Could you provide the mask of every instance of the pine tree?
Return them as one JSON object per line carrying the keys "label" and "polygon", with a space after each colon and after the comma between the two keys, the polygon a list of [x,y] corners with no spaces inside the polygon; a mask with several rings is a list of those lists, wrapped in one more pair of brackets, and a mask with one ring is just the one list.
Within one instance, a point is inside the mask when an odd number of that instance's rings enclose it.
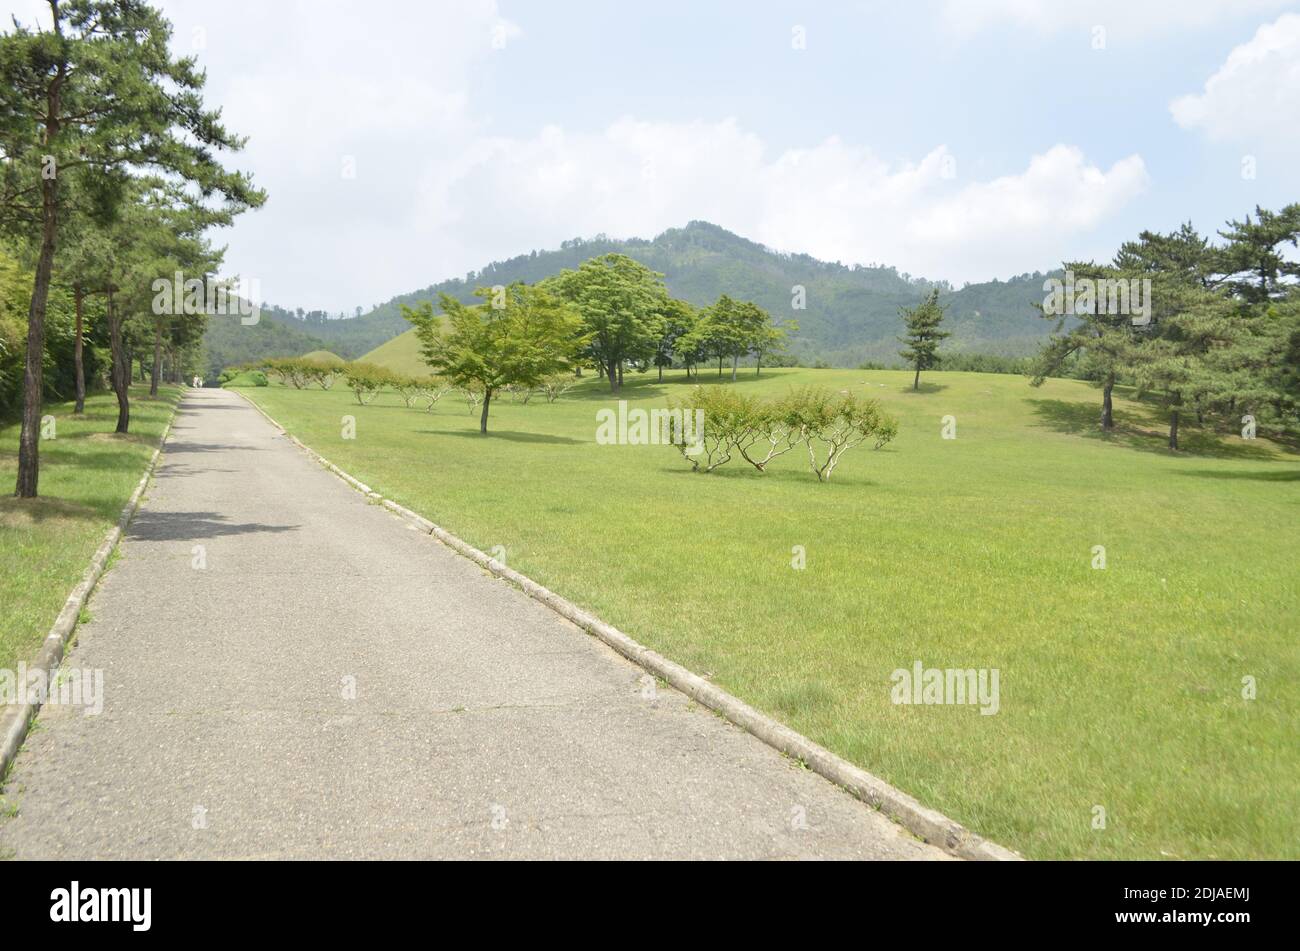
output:
{"label": "pine tree", "polygon": [[[1030,385],[1041,386],[1048,377],[1059,375],[1071,361],[1077,361],[1085,376],[1102,388],[1100,427],[1105,434],[1114,429],[1113,390],[1145,336],[1133,325],[1132,315],[1100,306],[1095,297],[1082,306],[1076,306],[1072,296],[1064,308],[1040,308],[1045,318],[1058,321],[1052,335],[1033,362]],[[1063,269],[1077,280],[1086,279],[1094,281],[1128,280],[1132,273],[1118,267],[1098,265],[1091,262],[1066,262]],[[1072,295],[1074,289],[1066,287],[1065,292]]]}
{"label": "pine tree", "polygon": [[939,328],[944,317],[944,310],[938,303],[938,289],[933,289],[921,304],[912,309],[900,308],[900,315],[904,321],[906,330],[905,336],[897,339],[908,346],[900,354],[910,365],[915,367],[914,390],[919,389],[920,371],[935,368],[941,362],[937,351],[938,343],[952,334]]}
{"label": "pine tree", "polygon": [[205,109],[200,95],[205,80],[192,59],[173,59],[168,49],[171,27],[158,11],[140,0],[48,0],[49,23],[35,30],[15,23],[12,32],[0,36],[0,152],[8,159],[0,193],[0,222],[38,246],[29,315],[16,496],[36,497],[39,471],[38,442],[42,400],[45,315],[61,221],[68,205],[62,182],[68,177],[106,197],[141,170],[160,170],[193,184],[202,196],[219,195],[233,208],[256,207],[265,199],[245,175],[227,171],[218,163],[213,150],[238,150],[244,142],[224,129],[217,112]]}

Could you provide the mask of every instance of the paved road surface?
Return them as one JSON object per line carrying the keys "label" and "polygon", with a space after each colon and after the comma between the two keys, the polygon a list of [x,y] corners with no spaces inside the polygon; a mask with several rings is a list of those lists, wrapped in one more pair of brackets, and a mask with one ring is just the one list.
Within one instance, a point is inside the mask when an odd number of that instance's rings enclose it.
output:
{"label": "paved road surface", "polygon": [[46,706],[4,790],[19,815],[0,821],[0,856],[23,858],[420,858],[424,857],[943,858],[885,818],[668,687],[644,697],[640,669],[537,603],[373,504],[308,459],[235,394],[203,389],[185,401],[144,504],[123,541],[120,560],[100,582],[67,667],[105,671],[105,709],[95,717],[69,706]]}

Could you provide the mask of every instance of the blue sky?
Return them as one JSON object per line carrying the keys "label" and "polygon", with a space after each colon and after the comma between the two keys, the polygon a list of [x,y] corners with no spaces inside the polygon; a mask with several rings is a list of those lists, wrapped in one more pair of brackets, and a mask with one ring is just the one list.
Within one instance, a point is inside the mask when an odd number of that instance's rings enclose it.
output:
{"label": "blue sky", "polygon": [[[1141,154],[1152,180],[1148,191],[1105,227],[1105,247],[1145,227],[1171,228],[1190,217],[1206,229],[1253,206],[1300,200],[1300,174],[1296,151],[1268,141],[1210,142],[1177,126],[1168,107],[1176,97],[1199,91],[1232,50],[1295,4],[1217,4],[1225,12],[1202,25],[1177,26],[1179,3],[1150,5],[1168,10],[1168,28],[1110,19],[1108,7],[1143,6],[1139,0],[1132,5],[1103,5],[1079,23],[1044,29],[1031,20],[1007,16],[978,31],[946,28],[941,4],[853,3],[565,4],[565,17],[550,17],[524,3],[502,5],[525,31],[516,55],[502,57],[490,87],[493,116],[510,127],[528,127],[539,116],[577,128],[623,114],[662,119],[734,117],[775,151],[812,145],[832,135],[867,146],[893,162],[915,161],[940,144],[948,144],[968,174],[985,179],[1020,172],[1028,157],[1059,143],[1075,144],[1103,168],[1131,154]],[[807,49],[801,53],[788,49],[792,23],[806,27]],[[1258,155],[1256,180],[1243,180],[1239,165],[1247,152]],[[1094,25],[1106,27],[1105,49],[1093,49]],[[550,55],[557,48],[583,52],[558,64]],[[1277,117],[1294,126],[1300,112]]]}
{"label": "blue sky", "polygon": [[[495,260],[597,232],[648,237],[694,218],[706,219],[774,247],[852,263],[888,263],[910,273],[962,283],[1053,267],[1064,258],[1105,258],[1142,228],[1170,229],[1188,218],[1206,233],[1254,208],[1300,200],[1300,5],[1284,0],[973,0],[923,3],[529,2],[482,0],[430,3],[163,1],[180,51],[194,53],[209,72],[209,101],[223,107],[229,125],[252,139],[235,164],[253,171],[272,199],[225,234],[228,270],[259,282],[263,298],[283,305],[351,312]],[[21,0],[19,14],[40,4]]]}

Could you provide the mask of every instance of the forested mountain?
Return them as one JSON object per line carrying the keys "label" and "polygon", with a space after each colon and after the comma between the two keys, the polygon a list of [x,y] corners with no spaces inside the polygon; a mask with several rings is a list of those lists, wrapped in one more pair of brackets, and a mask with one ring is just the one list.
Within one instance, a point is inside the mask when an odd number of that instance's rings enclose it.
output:
{"label": "forested mountain", "polygon": [[[823,361],[836,366],[855,366],[866,360],[897,362],[900,307],[915,305],[934,286],[941,290],[940,302],[948,308],[946,327],[954,333],[944,349],[1021,355],[1033,352],[1050,328],[1031,306],[1042,299],[1044,274],[1036,273],[954,289],[947,284],[913,277],[888,266],[852,266],[823,262],[804,254],[780,254],[710,223],[696,222],[665,232],[652,240],[595,238],[566,241],[555,251],[534,251],[395,298],[360,317],[343,319],[264,308],[263,321],[312,337],[299,352],[323,346],[351,360],[410,328],[398,306],[437,298],[440,292],[470,302],[475,288],[521,281],[532,283],[604,252],[622,252],[664,274],[670,293],[700,306],[712,303],[721,293],[757,302],[779,322],[792,318],[799,323],[790,351],[805,362]],[[805,288],[805,310],[792,309],[794,286]]]}
{"label": "forested mountain", "polygon": [[205,363],[207,376],[215,380],[222,369],[257,360],[281,357],[299,356],[315,350],[333,349],[330,345],[303,329],[304,322],[299,320],[291,313],[280,308],[263,306],[256,324],[246,325],[238,314],[208,316],[204,336]]}

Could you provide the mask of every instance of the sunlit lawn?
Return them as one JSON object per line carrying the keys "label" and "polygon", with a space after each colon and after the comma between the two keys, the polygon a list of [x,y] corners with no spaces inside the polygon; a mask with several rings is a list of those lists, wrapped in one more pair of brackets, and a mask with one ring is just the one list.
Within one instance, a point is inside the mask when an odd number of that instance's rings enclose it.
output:
{"label": "sunlit lawn", "polygon": [[[1160,422],[1147,406],[1119,402],[1120,434],[1105,440],[1093,432],[1099,395],[1083,382],[1055,381],[1033,390],[1022,377],[935,373],[918,394],[901,371],[750,371],[737,384],[753,391],[780,392],[797,381],[858,389],[882,400],[902,420],[901,436],[885,450],[854,449],[826,485],[816,482],[801,451],[788,454],[762,476],[740,461],[710,475],[691,474],[671,447],[597,445],[595,411],[612,400],[593,380],[557,404],[494,402],[488,438],[455,394],[427,413],[385,393],[375,405],[359,406],[341,384],[327,392],[243,388],[307,443],[366,482],[484,549],[504,545],[510,565],[596,612],[623,630],[988,837],[1036,857],[1300,857],[1300,608],[1296,575],[1300,555],[1300,459],[1267,443],[1185,430],[1186,452],[1165,452]],[[974,706],[903,706],[890,703],[890,674],[919,660],[927,667],[998,668],[1001,711],[984,717]],[[633,373],[624,395],[635,406],[658,406],[682,385],[676,372],[665,385]],[[941,417],[956,416],[957,439],[941,439]],[[344,414],[356,416],[356,439],[341,439]],[[806,549],[806,569],[791,568],[793,546]],[[1096,545],[1106,546],[1107,568],[1091,568]],[[1243,699],[1244,677],[1255,677],[1258,699]],[[1105,808],[1105,829],[1094,829],[1096,807]]]}
{"label": "sunlit lawn", "polygon": [[16,474],[19,427],[16,422],[0,427],[0,668],[12,669],[17,662],[29,660],[62,609],[66,598],[82,577],[94,553],[130,498],[182,391],[179,387],[163,387],[156,402],[144,398],[148,387],[133,388],[131,434],[123,436],[114,435],[118,408],[111,393],[89,397],[84,417],[73,416],[73,403],[47,404],[44,413],[55,417],[54,438],[41,441],[39,500],[19,500],[12,497]]}

